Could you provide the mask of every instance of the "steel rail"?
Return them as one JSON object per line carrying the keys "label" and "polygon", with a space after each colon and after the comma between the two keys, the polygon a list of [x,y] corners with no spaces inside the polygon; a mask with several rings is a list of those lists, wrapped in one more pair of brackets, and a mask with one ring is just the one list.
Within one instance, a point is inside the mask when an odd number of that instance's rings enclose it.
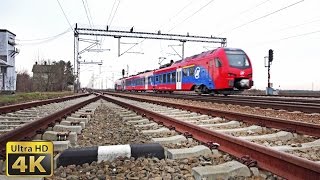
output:
{"label": "steel rail", "polygon": [[46,129],[51,125],[56,122],[60,122],[63,118],[75,111],[83,107],[88,104],[98,100],[101,96],[97,96],[79,103],[54,113],[42,118],[23,125],[15,129],[4,134],[0,135],[0,156],[1,154],[4,158],[5,152],[6,143],[9,141],[30,140],[31,140],[31,138],[37,134],[37,131],[45,130]]}
{"label": "steel rail", "polygon": [[188,105],[166,102],[159,101],[142,98],[132,97],[115,93],[106,93],[108,94],[126,98],[138,101],[142,101],[177,108],[188,110],[190,111],[208,115],[213,116],[223,117],[229,119],[234,119],[245,122],[251,124],[256,124],[262,126],[281,129],[287,131],[299,133],[313,136],[320,137],[320,125],[296,121],[277,118],[272,118],[263,116],[234,112],[218,110],[202,107],[196,107]]}
{"label": "steel rail", "polygon": [[289,99],[287,100],[283,98],[282,99],[266,98],[254,98],[250,97],[248,98],[232,96],[234,97],[203,96],[186,94],[155,94],[145,93],[141,95],[154,96],[172,98],[177,98],[182,99],[202,101],[206,102],[221,103],[225,103],[239,105],[254,107],[270,108],[277,109],[282,109],[290,111],[299,111],[307,113],[320,113],[320,100],[309,100]]}
{"label": "steel rail", "polygon": [[206,144],[213,142],[220,144],[219,149],[230,154],[239,158],[246,156],[253,160],[257,161],[260,168],[270,171],[278,175],[288,179],[318,179],[320,176],[320,164],[286,153],[278,151],[273,150],[269,148],[225,134],[221,133],[201,127],[166,116],[120,101],[104,96],[101,97],[106,100],[130,109],[159,123],[163,124],[168,127],[174,127],[176,131],[183,133],[190,133],[194,139]]}
{"label": "steel rail", "polygon": [[[299,111],[307,113],[319,113],[320,111],[320,104],[318,103],[311,103],[293,102],[289,102],[270,100],[262,100],[250,99],[224,98],[211,97],[209,98],[202,98],[198,100],[203,101],[209,102],[226,103],[239,105],[255,107],[270,108],[278,110],[282,109],[290,111]],[[188,97],[188,99],[193,100],[197,100],[197,98]]]}
{"label": "steel rail", "polygon": [[20,110],[29,108],[33,107],[47,104],[55,102],[60,102],[68,100],[82,97],[90,95],[88,94],[90,93],[85,93],[87,94],[84,94],[68,96],[57,98],[45,100],[40,100],[29,102],[24,103],[16,104],[5,106],[0,107],[0,114],[3,114],[13,112]]}

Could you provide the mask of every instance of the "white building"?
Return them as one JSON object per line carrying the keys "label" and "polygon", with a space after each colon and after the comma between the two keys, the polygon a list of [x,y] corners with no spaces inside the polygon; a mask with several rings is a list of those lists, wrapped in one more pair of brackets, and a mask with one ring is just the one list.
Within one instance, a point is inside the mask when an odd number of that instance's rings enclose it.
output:
{"label": "white building", "polygon": [[0,29],[0,92],[4,92],[7,91],[12,92],[16,90],[16,75],[17,77],[15,70],[15,57],[19,52],[19,51],[15,46],[15,37],[16,35],[9,31],[4,29]]}

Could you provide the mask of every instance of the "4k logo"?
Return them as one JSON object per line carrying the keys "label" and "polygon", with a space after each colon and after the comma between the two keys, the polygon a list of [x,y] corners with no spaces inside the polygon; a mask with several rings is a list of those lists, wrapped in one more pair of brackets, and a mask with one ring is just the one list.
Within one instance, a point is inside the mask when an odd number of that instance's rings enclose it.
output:
{"label": "4k logo", "polygon": [[20,175],[27,176],[25,175],[32,176],[40,176],[42,177],[47,176],[51,176],[53,172],[53,146],[52,142],[38,141],[33,141],[27,142],[8,142],[6,146],[7,158],[7,176],[15,176]]}

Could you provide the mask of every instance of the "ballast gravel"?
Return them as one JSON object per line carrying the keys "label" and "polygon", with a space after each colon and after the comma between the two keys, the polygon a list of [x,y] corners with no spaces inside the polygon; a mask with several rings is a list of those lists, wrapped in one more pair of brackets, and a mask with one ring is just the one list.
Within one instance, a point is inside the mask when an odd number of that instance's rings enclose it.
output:
{"label": "ballast gravel", "polygon": [[[175,160],[169,159],[147,158],[142,157],[137,159],[133,158],[124,158],[120,157],[111,162],[107,161],[87,163],[82,165],[70,165],[66,167],[58,167],[54,172],[54,176],[47,178],[49,180],[53,179],[58,180],[75,180],[82,179],[95,180],[130,179],[135,180],[139,179],[144,180],[167,180],[178,179],[193,180],[192,172],[192,168],[199,166],[216,165],[224,163],[235,159],[231,156],[222,152],[217,153],[217,150],[212,150],[216,152],[210,155],[188,158]],[[123,122],[115,110],[105,105],[101,105],[95,113],[93,118],[84,130],[78,139],[79,146],[88,146],[135,143],[145,143],[150,142],[151,136],[146,136],[132,126]],[[250,177],[238,177],[232,179],[253,179],[257,180],[262,179],[282,179],[268,172],[254,168],[250,168],[252,176]],[[196,141],[187,140],[177,144],[171,144],[165,145],[165,148],[181,148],[192,147],[200,144]],[[164,134],[164,137],[170,134]]]}
{"label": "ballast gravel", "polygon": [[83,131],[78,137],[78,144],[80,147],[95,146],[111,145],[141,143],[146,143],[151,142],[151,138],[141,133],[132,125],[126,124],[122,121],[120,116],[116,112],[116,111],[102,103],[95,112],[93,119],[88,123],[86,127]]}
{"label": "ballast gravel", "polygon": [[312,113],[312,114],[300,112],[296,111],[292,112],[284,110],[265,109],[257,107],[253,107],[236,105],[219,103],[206,102],[187,100],[178,99],[161,97],[153,97],[141,95],[130,95],[126,94],[129,96],[142,98],[155,100],[179,104],[191,105],[197,107],[206,107],[211,109],[227,111],[244,113],[257,115],[269,117],[279,118],[289,120],[297,121],[306,122],[314,124],[320,124],[320,113]]}

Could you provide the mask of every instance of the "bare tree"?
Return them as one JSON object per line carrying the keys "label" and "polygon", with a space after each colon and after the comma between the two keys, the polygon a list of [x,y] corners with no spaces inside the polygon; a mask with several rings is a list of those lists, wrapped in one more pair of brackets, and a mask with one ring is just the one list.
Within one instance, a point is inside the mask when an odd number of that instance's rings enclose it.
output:
{"label": "bare tree", "polygon": [[32,91],[32,81],[30,76],[26,70],[24,70],[17,73],[17,80],[16,91],[19,92],[28,92]]}

